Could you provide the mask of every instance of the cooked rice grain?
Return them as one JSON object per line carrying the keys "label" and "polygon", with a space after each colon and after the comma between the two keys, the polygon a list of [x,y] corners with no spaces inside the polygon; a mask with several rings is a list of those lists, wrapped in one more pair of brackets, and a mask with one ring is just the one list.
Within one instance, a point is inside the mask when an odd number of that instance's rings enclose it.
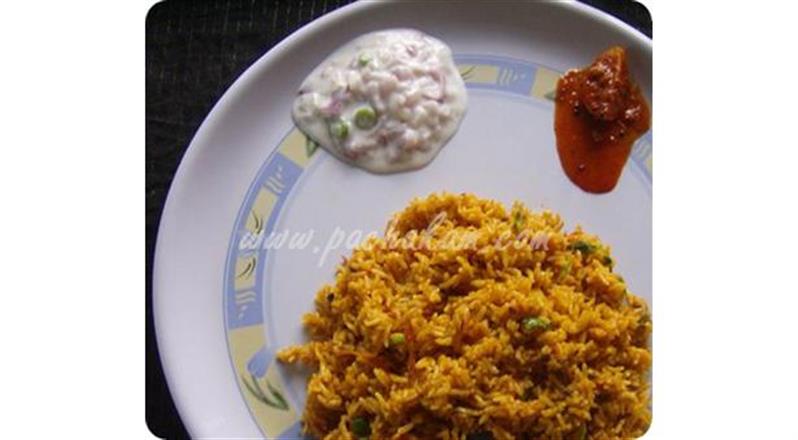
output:
{"label": "cooked rice grain", "polygon": [[352,420],[363,417],[368,423],[372,439],[622,439],[641,437],[651,421],[648,376],[651,363],[649,344],[651,321],[645,302],[628,292],[622,278],[614,273],[608,247],[579,229],[565,234],[560,216],[549,212],[533,213],[517,202],[508,213],[500,203],[467,195],[441,194],[415,200],[389,223],[385,238],[370,238],[339,266],[334,285],[325,286],[316,294],[316,310],[303,318],[312,340],[305,345],[283,349],[277,357],[284,362],[303,362],[315,368],[307,386],[307,402],[303,417],[304,431],[318,439],[354,439]]}

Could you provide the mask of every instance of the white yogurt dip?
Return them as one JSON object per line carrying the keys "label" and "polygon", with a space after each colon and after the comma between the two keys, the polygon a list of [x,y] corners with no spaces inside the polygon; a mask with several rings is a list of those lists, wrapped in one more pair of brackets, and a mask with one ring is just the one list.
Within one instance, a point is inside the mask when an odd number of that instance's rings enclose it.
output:
{"label": "white yogurt dip", "polygon": [[340,159],[375,173],[390,173],[420,168],[430,162],[456,131],[466,111],[467,99],[465,85],[454,63],[451,51],[446,44],[417,30],[397,29],[374,32],[360,36],[337,50],[325,60],[303,81],[294,104],[292,115],[298,128],[328,151]]}

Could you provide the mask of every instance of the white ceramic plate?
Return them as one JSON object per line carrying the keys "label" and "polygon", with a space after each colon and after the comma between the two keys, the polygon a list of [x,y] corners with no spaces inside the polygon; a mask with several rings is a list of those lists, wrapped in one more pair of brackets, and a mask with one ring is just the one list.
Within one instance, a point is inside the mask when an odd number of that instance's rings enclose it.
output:
{"label": "white ceramic plate", "polygon": [[[187,428],[194,437],[254,438],[265,437],[296,438],[304,399],[304,378],[272,362],[275,349],[304,340],[299,317],[312,309],[312,299],[319,286],[332,280],[335,265],[349,250],[344,246],[352,231],[381,231],[389,216],[413,198],[438,191],[469,192],[510,203],[519,199],[532,208],[548,208],[563,214],[568,228],[580,224],[612,246],[618,269],[633,292],[651,302],[651,133],[638,141],[616,189],[607,195],[584,194],[565,177],[558,162],[553,133],[553,103],[546,97],[553,89],[559,72],[586,64],[609,45],[620,44],[628,48],[632,73],[651,102],[651,41],[620,21],[581,4],[545,2],[357,2],[318,19],[279,44],[244,73],[226,93],[201,126],[177,171],[162,217],[155,256],[154,301],[158,343],[170,389]],[[459,132],[428,167],[414,172],[379,177],[344,165],[320,149],[312,151],[290,120],[290,108],[297,87],[306,74],[333,49],[364,32],[393,27],[415,27],[450,44],[469,88],[469,109]],[[258,233],[311,231],[315,233],[304,250],[258,246],[250,240]],[[324,250],[343,234],[344,243],[332,250]]]}

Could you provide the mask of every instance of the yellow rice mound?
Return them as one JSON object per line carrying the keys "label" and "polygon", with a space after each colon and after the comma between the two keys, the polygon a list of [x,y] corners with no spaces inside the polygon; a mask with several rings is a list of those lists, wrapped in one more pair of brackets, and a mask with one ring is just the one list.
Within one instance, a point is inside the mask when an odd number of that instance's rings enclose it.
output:
{"label": "yellow rice mound", "polygon": [[322,287],[315,300],[316,311],[305,316],[304,323],[312,339],[307,344],[282,350],[277,357],[284,362],[312,365],[303,420],[304,431],[317,439],[624,439],[640,437],[650,424],[650,315],[644,301],[628,292],[622,277],[614,273],[608,247],[578,228],[566,234],[560,217],[552,212],[533,213],[517,202],[509,213],[500,203],[471,195],[436,194],[415,201],[390,221],[384,238],[369,238],[339,266],[334,284]]}

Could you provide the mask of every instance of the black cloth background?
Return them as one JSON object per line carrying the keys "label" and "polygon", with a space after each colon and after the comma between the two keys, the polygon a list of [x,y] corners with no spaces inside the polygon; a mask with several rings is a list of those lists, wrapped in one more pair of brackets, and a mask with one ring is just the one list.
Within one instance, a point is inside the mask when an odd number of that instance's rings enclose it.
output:
{"label": "black cloth background", "polygon": [[[160,216],[170,184],[182,156],[200,124],[215,103],[238,76],[270,48],[301,26],[330,11],[351,2],[347,0],[229,0],[219,1],[167,0],[153,6],[146,18],[146,301],[146,421],[151,431],[160,438],[175,439],[189,438],[179,418],[165,382],[155,340],[152,315],[152,262]],[[644,6],[629,0],[582,0],[617,17],[651,37],[651,16]]]}

